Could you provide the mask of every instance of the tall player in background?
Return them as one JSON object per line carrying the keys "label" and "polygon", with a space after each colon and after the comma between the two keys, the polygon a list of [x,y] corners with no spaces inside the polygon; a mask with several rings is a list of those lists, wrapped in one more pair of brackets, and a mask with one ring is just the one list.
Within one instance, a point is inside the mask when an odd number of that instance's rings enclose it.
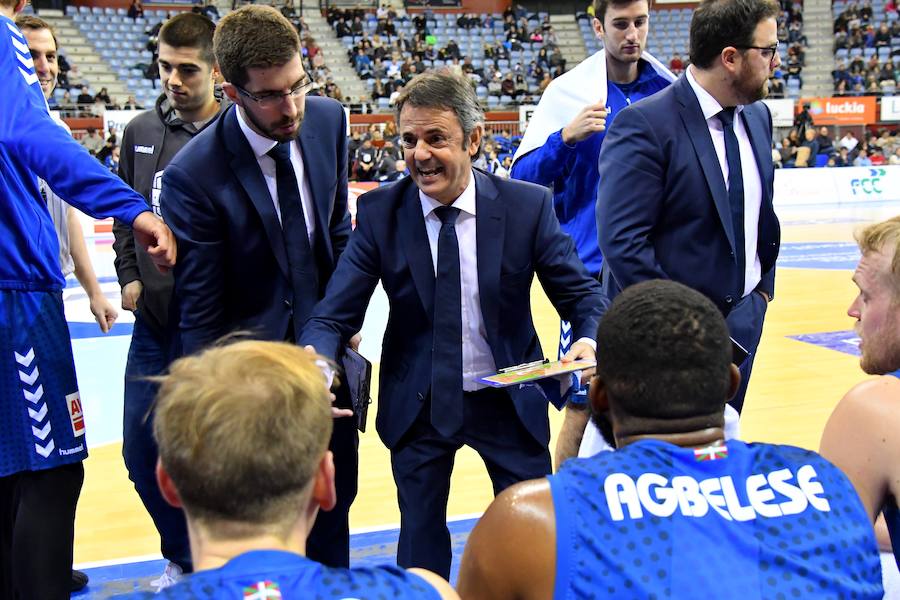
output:
{"label": "tall player in background", "polygon": [[[75,275],[88,297],[90,309],[103,333],[107,333],[118,317],[118,313],[103,293],[93,268],[84,238],[83,230],[77,212],[47,186],[46,182],[40,180],[41,193],[46,200],[60,243],[59,262],[64,276]],[[48,101],[56,87],[59,70],[58,59],[58,41],[51,25],[42,19],[32,15],[19,15],[16,19],[16,24],[25,36],[44,97]],[[64,122],[52,113],[60,126],[71,132]]]}
{"label": "tall player in background", "polygon": [[[602,176],[596,166],[607,127],[621,109],[668,86],[676,77],[645,50],[649,28],[651,0],[594,0],[593,29],[604,48],[586,59],[573,69],[554,80],[545,92],[530,120],[521,144],[515,154],[511,174],[513,178],[534,182],[552,188],[555,211],[564,232],[572,237],[579,256],[593,276],[598,277],[603,259],[598,245],[595,211],[598,183]],[[584,393],[572,395],[567,407],[565,420],[556,449],[556,464],[576,454],[588,419],[586,397]],[[559,356],[567,353],[572,341],[570,324],[563,322],[561,326]]]}
{"label": "tall player in background", "polygon": [[132,225],[142,246],[151,247],[150,253],[163,269],[175,264],[175,241],[167,227],[148,211],[142,199],[92,157],[50,117],[26,40],[12,20],[26,6],[26,0],[0,0],[0,77],[5,91],[0,98],[0,598],[61,600],[70,596],[75,510],[84,475],[82,461],[87,455],[84,424],[61,293],[64,282],[58,262],[59,245],[48,210],[41,196],[37,176],[45,180],[51,188],[76,207],[95,217],[115,216]]}
{"label": "tall player in background", "polygon": [[[123,456],[130,477],[161,538],[161,553],[169,562],[163,575],[152,583],[159,589],[176,582],[181,574],[192,570],[189,542],[183,512],[167,503],[160,494],[155,478],[157,448],[152,436],[153,423],[151,409],[158,385],[146,378],[162,374],[180,350],[176,319],[169,316],[173,293],[173,276],[169,273],[159,273],[154,267],[151,257],[136,244],[131,228],[117,220],[113,227],[116,270],[122,291],[122,308],[134,312],[134,326],[125,370],[123,436]],[[163,172],[177,152],[202,130],[211,124],[227,103],[217,101],[214,83],[218,74],[213,48],[214,23],[202,15],[187,11],[167,20],[159,31],[158,62],[162,92],[153,109],[143,112],[128,124],[123,134],[119,173],[123,180],[142,195],[155,214],[160,214],[160,196]]]}

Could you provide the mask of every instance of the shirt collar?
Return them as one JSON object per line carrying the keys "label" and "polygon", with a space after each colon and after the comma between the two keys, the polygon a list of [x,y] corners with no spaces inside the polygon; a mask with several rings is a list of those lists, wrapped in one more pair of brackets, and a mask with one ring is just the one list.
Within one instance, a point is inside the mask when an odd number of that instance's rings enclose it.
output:
{"label": "shirt collar", "polygon": [[[452,206],[459,209],[463,212],[473,216],[476,214],[476,200],[475,177],[474,172],[470,171],[470,180],[467,186],[457,199],[452,204]],[[442,206],[442,203],[419,190],[419,196],[423,211],[423,215],[427,218],[436,208]]]}
{"label": "shirt collar", "polygon": [[[686,70],[686,77],[698,100],[705,120],[715,117],[724,109],[715,98],[704,88],[697,82],[693,75],[693,66],[689,66]],[[743,109],[743,105],[739,105],[735,107],[735,115],[739,114]]]}
{"label": "shirt collar", "polygon": [[240,127],[251,147],[255,155],[258,159],[266,155],[273,148],[278,144],[278,142],[259,134],[252,129],[250,127],[245,120],[241,108],[235,105],[235,110],[237,114],[237,119]]}

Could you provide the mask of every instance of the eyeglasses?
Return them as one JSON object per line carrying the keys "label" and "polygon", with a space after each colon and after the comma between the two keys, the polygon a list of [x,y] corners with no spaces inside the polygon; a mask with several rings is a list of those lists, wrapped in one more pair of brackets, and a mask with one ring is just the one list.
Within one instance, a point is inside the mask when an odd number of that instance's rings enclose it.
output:
{"label": "eyeglasses", "polygon": [[759,50],[762,57],[764,58],[768,58],[770,64],[774,63],[778,50],[779,46],[778,41],[774,45],[765,47],[753,46],[736,46],[734,47],[742,50],[755,49]]}
{"label": "eyeglasses", "polygon": [[260,108],[265,109],[272,108],[281,104],[286,97],[292,100],[305,96],[313,87],[313,81],[307,76],[302,80],[287,92],[281,93],[275,92],[258,95],[251,93],[239,86],[234,85],[238,92],[257,103]]}

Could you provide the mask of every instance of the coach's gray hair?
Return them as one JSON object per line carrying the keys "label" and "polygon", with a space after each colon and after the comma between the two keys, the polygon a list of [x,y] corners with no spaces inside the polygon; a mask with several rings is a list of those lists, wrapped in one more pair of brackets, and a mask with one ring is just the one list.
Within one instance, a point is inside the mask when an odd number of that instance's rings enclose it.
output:
{"label": "coach's gray hair", "polygon": [[428,71],[417,76],[404,86],[396,101],[396,122],[400,125],[400,115],[404,106],[408,105],[420,108],[439,108],[454,111],[463,133],[463,147],[466,147],[476,126],[484,123],[484,115],[470,80],[463,76],[454,74],[446,68],[438,71]]}

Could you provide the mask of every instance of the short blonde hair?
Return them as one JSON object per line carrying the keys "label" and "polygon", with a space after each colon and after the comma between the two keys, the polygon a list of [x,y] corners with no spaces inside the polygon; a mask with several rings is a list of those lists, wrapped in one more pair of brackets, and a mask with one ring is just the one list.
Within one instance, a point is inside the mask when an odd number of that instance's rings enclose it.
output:
{"label": "short blonde hair", "polygon": [[159,448],[160,460],[173,481],[187,513],[215,532],[215,525],[231,525],[231,531],[244,530],[248,535],[257,527],[282,527],[296,521],[318,465],[327,449],[332,429],[330,398],[323,373],[316,363],[318,357],[292,344],[264,341],[240,341],[226,345],[213,347],[200,354],[177,360],[161,380],[154,417],[154,432]]}
{"label": "short blonde hair", "polygon": [[872,252],[883,252],[891,257],[891,271],[889,277],[895,300],[900,300],[900,216],[896,216],[887,220],[867,226],[857,231],[855,237],[862,255]]}

